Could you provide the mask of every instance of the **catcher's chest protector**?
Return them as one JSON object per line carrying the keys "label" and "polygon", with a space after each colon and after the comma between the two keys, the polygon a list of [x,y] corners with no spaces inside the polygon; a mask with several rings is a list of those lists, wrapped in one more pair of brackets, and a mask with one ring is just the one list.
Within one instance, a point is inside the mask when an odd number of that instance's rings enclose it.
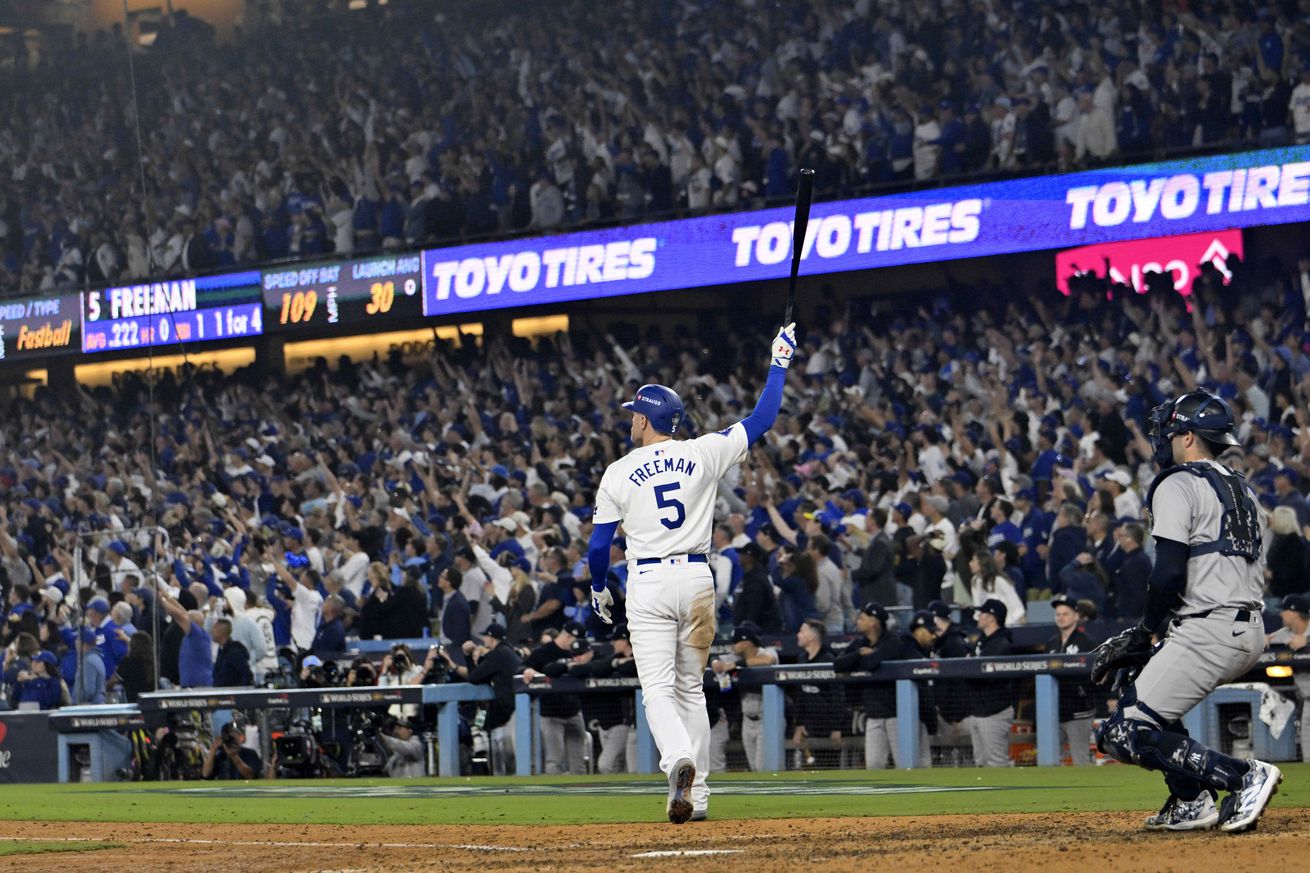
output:
{"label": "catcher's chest protector", "polygon": [[1241,556],[1250,564],[1259,559],[1261,552],[1261,540],[1257,507],[1245,485],[1244,477],[1225,466],[1199,462],[1189,462],[1168,468],[1160,472],[1153,481],[1147,493],[1147,506],[1151,507],[1154,494],[1158,486],[1171,475],[1184,472],[1203,479],[1212,487],[1223,508],[1219,537],[1216,541],[1190,544],[1188,559],[1206,554],[1217,553],[1227,556]]}

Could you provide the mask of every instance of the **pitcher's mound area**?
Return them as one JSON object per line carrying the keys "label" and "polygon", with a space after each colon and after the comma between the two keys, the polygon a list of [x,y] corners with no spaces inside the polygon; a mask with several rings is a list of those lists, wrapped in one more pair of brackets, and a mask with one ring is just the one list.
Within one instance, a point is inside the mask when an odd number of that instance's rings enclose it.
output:
{"label": "pitcher's mound area", "polygon": [[[230,825],[45,822],[0,822],[0,838],[97,843],[111,840],[124,847],[84,852],[0,857],[0,869],[31,871],[86,869],[146,871],[227,869],[251,873],[258,871],[508,871],[587,870],[754,871],[816,869],[829,873],[882,869],[905,873],[942,870],[1069,871],[1193,871],[1215,869],[1251,871],[1278,870],[1310,844],[1310,824],[1303,810],[1270,809],[1255,833],[1232,836],[1218,833],[1162,834],[1141,831],[1142,814],[1130,813],[940,816],[713,821],[676,826],[670,824],[545,826]],[[575,802],[562,793],[560,803]]]}

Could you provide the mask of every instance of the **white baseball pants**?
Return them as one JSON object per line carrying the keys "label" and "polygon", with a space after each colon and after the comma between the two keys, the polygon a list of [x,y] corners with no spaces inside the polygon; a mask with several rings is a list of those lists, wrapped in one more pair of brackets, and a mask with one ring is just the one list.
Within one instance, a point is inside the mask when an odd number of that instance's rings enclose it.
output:
{"label": "white baseball pants", "polygon": [[660,753],[660,768],[667,776],[677,761],[684,758],[692,760],[697,770],[691,798],[696,809],[706,808],[710,794],[705,780],[710,768],[710,728],[703,688],[704,671],[715,632],[714,585],[708,565],[667,559],[661,563],[639,565],[630,561],[627,594],[627,616],[633,651],[642,688],[647,720]]}

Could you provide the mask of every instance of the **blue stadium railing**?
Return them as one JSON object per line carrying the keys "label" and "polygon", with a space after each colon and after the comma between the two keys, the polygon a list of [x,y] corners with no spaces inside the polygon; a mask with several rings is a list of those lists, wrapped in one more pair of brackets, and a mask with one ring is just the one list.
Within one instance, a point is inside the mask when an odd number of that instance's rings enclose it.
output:
{"label": "blue stadium railing", "polygon": [[[757,688],[762,692],[765,745],[762,771],[771,772],[785,770],[786,687],[805,683],[895,682],[900,761],[918,761],[919,684],[931,680],[991,681],[1030,677],[1034,680],[1036,763],[1043,767],[1060,763],[1059,678],[1088,676],[1091,655],[1044,655],[887,662],[873,672],[837,674],[830,664],[745,668],[736,675],[737,687]],[[492,700],[493,694],[489,686],[454,683],[437,685],[307,689],[208,689],[143,694],[138,706],[82,707],[50,713],[50,727],[63,736],[89,737],[101,731],[140,727],[143,713],[184,710],[262,710],[310,707],[337,708],[399,704],[434,705],[438,711],[438,771],[441,776],[459,776],[459,703]],[[638,680],[625,678],[581,679],[562,677],[547,681],[516,682],[514,727],[517,776],[542,772],[538,705],[543,697],[556,694],[634,693],[636,706],[637,773],[657,773],[658,756],[646,719]],[[1219,705],[1236,704],[1251,705],[1255,755],[1275,758],[1295,747],[1293,723],[1284,728],[1276,749],[1267,729],[1258,726],[1259,692],[1221,687],[1183,719],[1190,733],[1213,747],[1219,745]],[[1285,666],[1299,672],[1310,671],[1310,652],[1279,649],[1266,652],[1253,672],[1272,666]],[[71,742],[61,738],[61,747]]]}
{"label": "blue stadium railing", "polygon": [[[763,697],[764,754],[762,771],[771,772],[785,770],[786,687],[807,683],[842,683],[895,682],[899,760],[918,761],[920,683],[929,680],[963,680],[992,681],[1031,677],[1035,680],[1035,707],[1036,765],[1051,766],[1060,764],[1059,678],[1089,676],[1092,656],[1042,654],[994,658],[939,659],[887,662],[873,672],[836,673],[830,664],[793,665],[747,668],[737,672],[737,687],[758,687]],[[548,682],[516,683],[516,771],[519,776],[540,772],[540,744],[531,742],[541,734],[536,722],[538,701],[543,695],[607,692],[631,687],[636,695],[637,773],[656,773],[658,756],[645,719],[638,679],[575,679],[563,677]],[[1233,703],[1255,704],[1252,721],[1256,756],[1273,751],[1268,732],[1256,727],[1259,702],[1250,695],[1221,687],[1182,719],[1191,734],[1212,746],[1219,746],[1218,705]],[[1266,651],[1256,669],[1283,664],[1297,671],[1310,671],[1310,652]],[[1291,723],[1283,730],[1284,748],[1295,741]]]}

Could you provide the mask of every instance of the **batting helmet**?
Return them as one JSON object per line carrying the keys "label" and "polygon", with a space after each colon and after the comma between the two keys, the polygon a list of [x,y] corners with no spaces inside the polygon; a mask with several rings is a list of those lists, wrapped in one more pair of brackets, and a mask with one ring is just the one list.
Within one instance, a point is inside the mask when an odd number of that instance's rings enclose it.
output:
{"label": "batting helmet", "polygon": [[684,412],[683,404],[676,392],[666,386],[654,384],[640,386],[633,401],[622,404],[623,409],[644,415],[656,431],[666,434],[675,433],[682,419]]}
{"label": "batting helmet", "polygon": [[1149,436],[1156,462],[1163,468],[1174,464],[1171,443],[1172,438],[1181,433],[1191,432],[1211,443],[1227,446],[1240,445],[1234,433],[1234,415],[1228,403],[1216,395],[1204,390],[1197,390],[1182,395],[1155,408],[1150,415],[1150,429]]}

